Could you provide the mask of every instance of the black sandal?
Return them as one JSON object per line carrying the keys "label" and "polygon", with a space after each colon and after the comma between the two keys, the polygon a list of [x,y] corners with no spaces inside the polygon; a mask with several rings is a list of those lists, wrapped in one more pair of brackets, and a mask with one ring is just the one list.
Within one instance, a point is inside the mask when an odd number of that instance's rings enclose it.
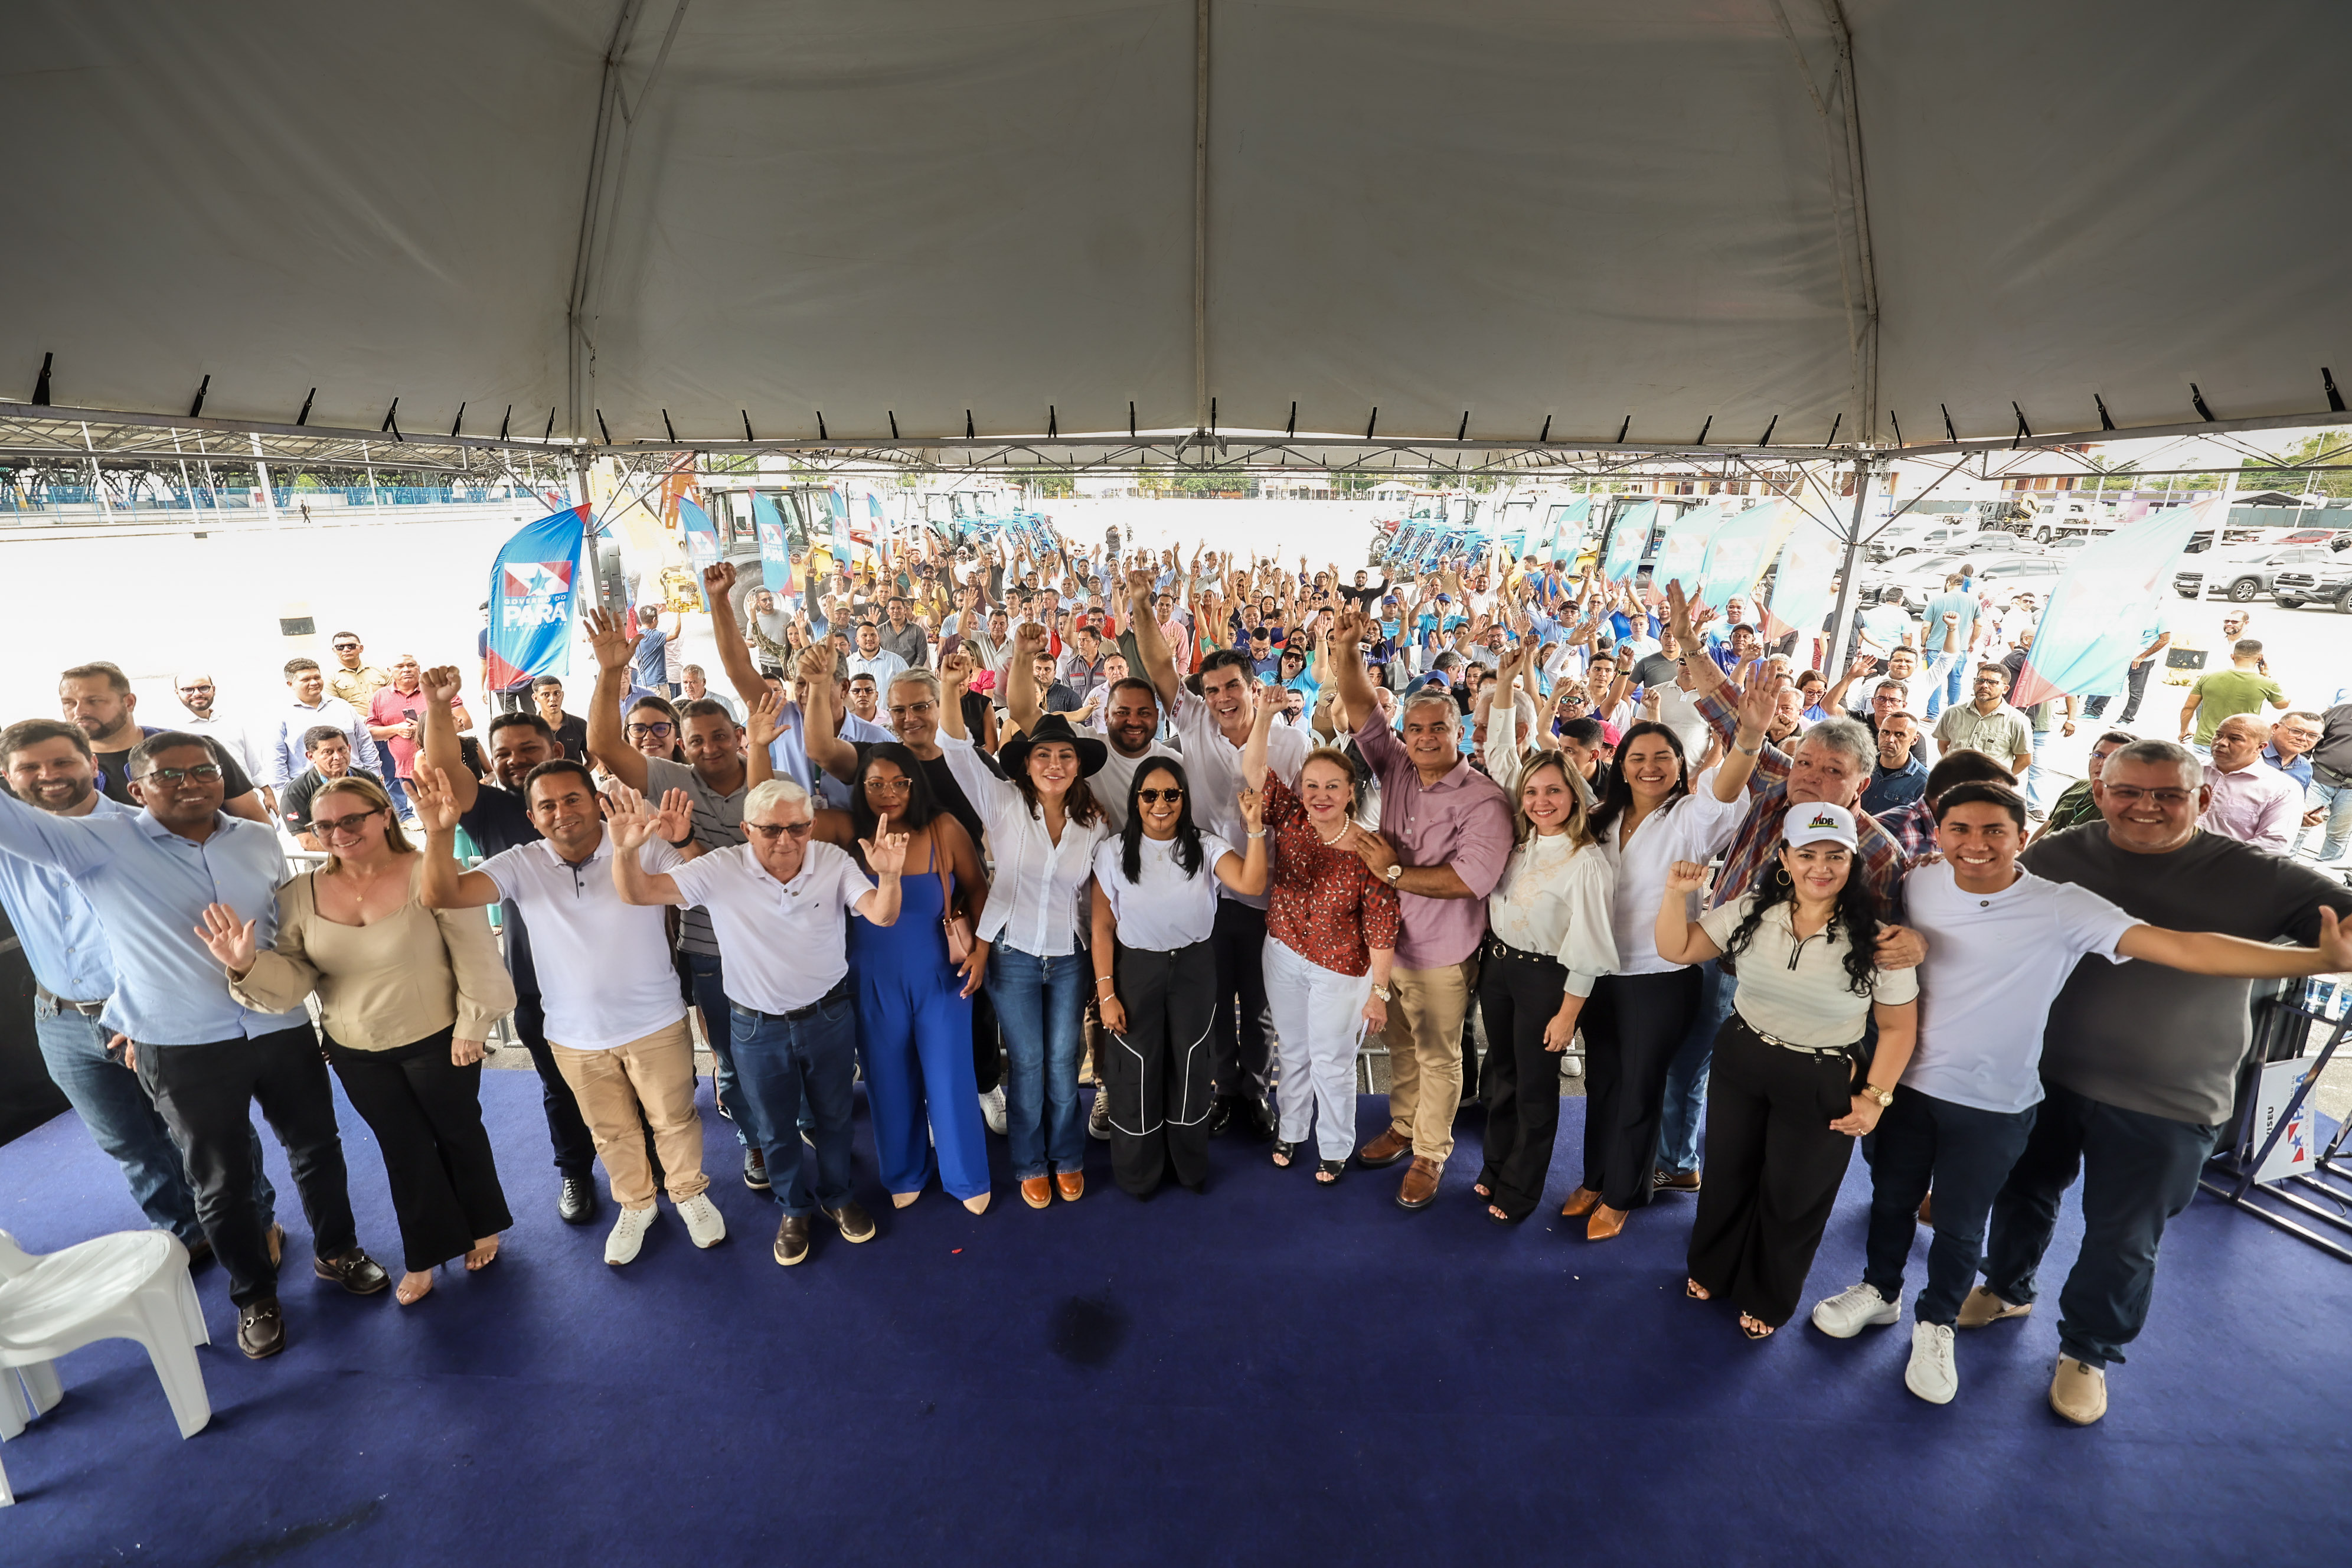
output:
{"label": "black sandal", "polygon": [[1272,1162],[1278,1168],[1288,1169],[1292,1164],[1299,1143],[1276,1140],[1273,1145]]}
{"label": "black sandal", "polygon": [[1322,1159],[1318,1162],[1314,1179],[1318,1184],[1328,1187],[1338,1184],[1346,1167],[1346,1161],[1342,1159]]}

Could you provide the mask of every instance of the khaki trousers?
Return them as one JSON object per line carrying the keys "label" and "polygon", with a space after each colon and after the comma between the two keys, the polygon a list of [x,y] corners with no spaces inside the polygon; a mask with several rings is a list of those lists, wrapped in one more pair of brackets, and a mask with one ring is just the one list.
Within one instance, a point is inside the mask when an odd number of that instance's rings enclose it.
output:
{"label": "khaki trousers", "polygon": [[1468,1001],[1476,983],[1477,961],[1475,956],[1459,963],[1424,970],[1392,969],[1390,982],[1394,994],[1383,1036],[1389,1050],[1391,1084],[1389,1099],[1392,1128],[1399,1137],[1412,1139],[1414,1155],[1443,1164],[1454,1149],[1453,1126],[1462,1093],[1461,1038]]}
{"label": "khaki trousers", "polygon": [[702,1170],[703,1130],[694,1104],[695,1079],[688,1023],[683,1017],[660,1031],[607,1050],[583,1051],[550,1040],[549,1048],[565,1082],[570,1086],[607,1172],[612,1196],[623,1208],[640,1209],[655,1203],[656,1192],[645,1147],[644,1124],[650,1124],[670,1197],[681,1203],[704,1192],[709,1184]]}

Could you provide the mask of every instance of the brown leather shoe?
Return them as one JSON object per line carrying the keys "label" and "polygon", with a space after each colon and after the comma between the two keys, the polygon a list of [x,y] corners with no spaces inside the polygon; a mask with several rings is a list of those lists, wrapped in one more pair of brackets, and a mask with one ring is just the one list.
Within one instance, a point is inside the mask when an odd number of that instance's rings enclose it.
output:
{"label": "brown leather shoe", "polygon": [[1582,1217],[1590,1214],[1601,1204],[1601,1194],[1596,1191],[1580,1185],[1571,1193],[1559,1212],[1562,1217]]}
{"label": "brown leather shoe", "polygon": [[1048,1208],[1052,1201],[1053,1184],[1050,1178],[1042,1175],[1021,1180],[1020,1184],[1021,1195],[1025,1203],[1034,1209]]}
{"label": "brown leather shoe", "polygon": [[1626,1211],[1613,1208],[1603,1203],[1592,1210],[1586,1233],[1588,1240],[1602,1240],[1615,1237],[1622,1231],[1628,1215]]}
{"label": "brown leather shoe", "polygon": [[1701,1174],[1696,1170],[1679,1173],[1672,1173],[1660,1170],[1654,1173],[1653,1183],[1654,1191],[1695,1194],[1701,1190]]}
{"label": "brown leather shoe", "polygon": [[1443,1163],[1416,1155],[1408,1170],[1398,1191],[1396,1201],[1400,1206],[1412,1210],[1425,1208],[1434,1198],[1443,1172]]}
{"label": "brown leather shoe", "polygon": [[314,1271],[320,1279],[339,1284],[352,1294],[363,1296],[375,1294],[385,1289],[391,1282],[388,1273],[361,1248],[354,1247],[334,1258],[314,1259]]}
{"label": "brown leather shoe", "polygon": [[1061,1197],[1066,1201],[1075,1202],[1083,1197],[1085,1190],[1085,1179],[1082,1173],[1057,1173],[1054,1179],[1054,1184]]}
{"label": "brown leather shoe", "polygon": [[1400,1134],[1391,1128],[1360,1148],[1356,1156],[1360,1163],[1369,1168],[1381,1168],[1392,1164],[1412,1151],[1411,1137]]}

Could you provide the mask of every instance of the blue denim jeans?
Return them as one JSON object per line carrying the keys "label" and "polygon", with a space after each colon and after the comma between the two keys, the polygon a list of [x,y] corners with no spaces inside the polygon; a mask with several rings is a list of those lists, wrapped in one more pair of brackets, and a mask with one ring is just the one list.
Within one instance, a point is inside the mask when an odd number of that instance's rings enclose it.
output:
{"label": "blue denim jeans", "polygon": [[1092,966],[1084,950],[1058,957],[1037,957],[1002,943],[993,950],[985,984],[996,1008],[1007,1055],[1007,1136],[1011,1174],[1015,1181],[1082,1171],[1086,1136],[1078,1107],[1078,1068],[1083,1048],[1082,1021],[1085,1004],[1092,986]]}
{"label": "blue denim jeans", "polygon": [[404,820],[415,816],[415,811],[410,803],[402,780],[388,771],[383,776],[383,782],[394,816]]}
{"label": "blue denim jeans", "polygon": [[1927,683],[1927,691],[1926,719],[1931,722],[1944,708],[1955,705],[1962,700],[1963,673],[1969,663],[1967,653],[1937,653],[1930,658]]}
{"label": "blue denim jeans", "polygon": [[[856,1037],[853,1003],[845,986],[810,1015],[794,1022],[734,1006],[730,1011],[740,1127],[748,1121],[751,1138],[761,1146],[773,1197],[788,1216],[803,1218],[816,1206],[835,1210],[851,1197],[852,1111]],[[815,1168],[814,1190],[800,1130],[806,1106]]]}
{"label": "blue denim jeans", "polygon": [[[106,1056],[106,1046],[113,1032],[98,1020],[36,998],[37,1040],[50,1077],[63,1091],[100,1149],[118,1162],[130,1185],[132,1197],[153,1227],[166,1229],[190,1246],[204,1238],[183,1155],[135,1072]],[[265,1229],[274,1222],[274,1190],[263,1168],[261,1143],[248,1122],[254,1178],[251,1197]]]}
{"label": "blue denim jeans", "polygon": [[714,1096],[729,1116],[740,1145],[748,1147],[751,1141],[745,1124],[741,1093],[731,1052],[731,1005],[724,992],[722,961],[718,955],[685,953],[696,1005],[704,1020],[705,1033],[714,1057]]}
{"label": "blue denim jeans", "polygon": [[1656,1168],[1675,1176],[1697,1170],[1704,1123],[1705,1097],[1715,1041],[1732,1012],[1737,988],[1736,977],[1723,973],[1716,961],[1701,964],[1702,984],[1700,1002],[1691,1025],[1668,1069],[1661,1118]]}
{"label": "blue denim jeans", "polygon": [[[2305,812],[2324,809],[2327,814],[2323,820],[2323,838],[2316,857],[2321,863],[2333,863],[2343,858],[2348,845],[2352,845],[2352,784],[2330,784],[2321,782],[2315,773],[2313,784],[2308,787],[2304,806]],[[2311,829],[2298,827],[2294,846],[2299,850]]]}
{"label": "blue denim jeans", "polygon": [[2033,731],[2031,739],[2031,760],[2023,784],[2023,792],[2030,808],[2037,812],[2047,812],[2063,784],[2058,786],[2054,769],[2045,769],[2042,760],[2046,746],[2059,731]]}

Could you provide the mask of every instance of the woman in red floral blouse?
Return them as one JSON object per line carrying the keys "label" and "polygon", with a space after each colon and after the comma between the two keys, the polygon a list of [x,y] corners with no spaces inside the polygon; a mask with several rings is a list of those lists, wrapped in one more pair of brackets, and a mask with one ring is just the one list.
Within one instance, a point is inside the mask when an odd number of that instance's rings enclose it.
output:
{"label": "woman in red floral blouse", "polygon": [[1279,1041],[1278,1128],[1273,1163],[1287,1168],[1313,1126],[1318,1144],[1317,1183],[1335,1184],[1355,1147],[1355,1058],[1363,1036],[1386,1025],[1389,975],[1401,923],[1396,893],[1378,879],[1350,846],[1358,793],[1357,771],[1342,752],[1326,747],[1308,753],[1295,793],[1266,768],[1266,732],[1281,708],[1280,689],[1269,683],[1259,689],[1255,727],[1243,757],[1244,780],[1262,792],[1272,871],[1264,967],[1265,992]]}

